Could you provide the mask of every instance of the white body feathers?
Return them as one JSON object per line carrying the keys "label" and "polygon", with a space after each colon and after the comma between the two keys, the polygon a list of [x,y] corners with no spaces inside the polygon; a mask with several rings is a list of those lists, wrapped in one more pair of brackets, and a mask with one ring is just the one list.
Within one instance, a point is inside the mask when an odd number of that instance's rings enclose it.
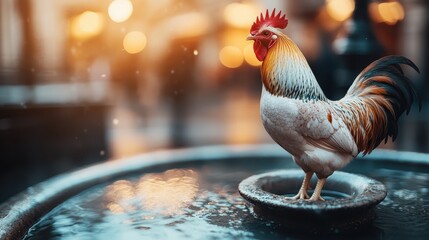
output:
{"label": "white body feathers", "polygon": [[[315,172],[319,178],[323,178],[327,177],[337,170],[348,164],[357,153],[358,151],[353,138],[341,118],[337,117],[327,102],[321,101],[305,101],[284,97],[274,96],[263,87],[261,99],[261,116],[264,127],[273,139],[276,142],[286,150],[293,155],[295,162],[305,171]],[[331,118],[327,117],[330,113]]]}

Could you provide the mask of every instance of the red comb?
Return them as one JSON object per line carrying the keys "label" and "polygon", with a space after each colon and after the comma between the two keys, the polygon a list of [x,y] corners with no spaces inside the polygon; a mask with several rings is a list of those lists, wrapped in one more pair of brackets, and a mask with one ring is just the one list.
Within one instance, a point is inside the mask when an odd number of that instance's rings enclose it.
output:
{"label": "red comb", "polygon": [[281,15],[281,11],[280,10],[276,16],[276,12],[275,14],[276,9],[274,8],[270,16],[268,9],[266,11],[265,18],[262,13],[260,15],[253,24],[250,30],[251,35],[252,34],[256,34],[261,27],[264,26],[270,26],[282,29],[286,28],[288,24],[288,20],[285,16],[285,13],[282,17]]}

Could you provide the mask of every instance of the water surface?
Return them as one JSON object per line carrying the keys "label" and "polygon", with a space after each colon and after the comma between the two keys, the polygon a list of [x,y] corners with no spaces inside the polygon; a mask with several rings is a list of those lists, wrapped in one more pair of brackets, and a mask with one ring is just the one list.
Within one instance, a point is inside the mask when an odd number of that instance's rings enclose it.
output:
{"label": "water surface", "polygon": [[[273,170],[297,168],[290,160],[274,158],[248,161],[244,160],[223,160],[212,162],[197,163],[177,168],[168,168],[153,172],[147,172],[127,177],[94,187],[71,198],[53,210],[30,229],[25,239],[314,239],[314,236],[287,232],[279,225],[274,222],[256,217],[248,207],[237,191],[238,183],[248,176]],[[383,182],[389,191],[387,197],[376,209],[377,217],[372,226],[346,238],[361,239],[423,239],[429,236],[429,170],[421,167],[403,167],[397,164],[390,164],[359,159],[352,162],[344,171],[364,174]],[[342,239],[346,236],[322,236],[317,239]]]}

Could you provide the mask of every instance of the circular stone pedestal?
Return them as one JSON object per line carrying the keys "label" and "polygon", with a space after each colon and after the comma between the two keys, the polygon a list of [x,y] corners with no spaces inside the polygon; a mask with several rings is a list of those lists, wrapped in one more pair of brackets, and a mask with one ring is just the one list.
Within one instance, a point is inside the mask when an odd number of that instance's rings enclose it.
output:
{"label": "circular stone pedestal", "polygon": [[[300,170],[281,170],[252,176],[242,181],[239,185],[239,191],[243,198],[249,202],[254,212],[259,216],[273,220],[282,224],[287,230],[298,231],[311,232],[315,234],[327,233],[351,232],[362,228],[370,223],[375,218],[374,207],[386,197],[387,192],[385,187],[381,182],[359,175],[342,172],[337,171],[329,177],[322,191],[322,196],[326,201],[311,202],[304,200],[287,200],[285,196],[294,196],[298,191],[304,178],[304,173]],[[314,176],[310,185],[314,188],[317,180]],[[313,192],[310,189],[309,194]]]}

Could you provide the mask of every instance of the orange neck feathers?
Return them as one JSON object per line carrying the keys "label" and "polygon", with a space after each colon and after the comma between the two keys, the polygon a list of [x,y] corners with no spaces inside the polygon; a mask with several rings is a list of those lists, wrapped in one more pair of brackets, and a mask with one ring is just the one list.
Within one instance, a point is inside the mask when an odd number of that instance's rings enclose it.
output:
{"label": "orange neck feathers", "polygon": [[307,100],[325,100],[326,98],[317,82],[315,77],[304,56],[295,43],[284,34],[279,31],[276,31],[278,38],[276,42],[269,50],[261,68],[262,81],[266,90],[275,96],[279,96]]}

